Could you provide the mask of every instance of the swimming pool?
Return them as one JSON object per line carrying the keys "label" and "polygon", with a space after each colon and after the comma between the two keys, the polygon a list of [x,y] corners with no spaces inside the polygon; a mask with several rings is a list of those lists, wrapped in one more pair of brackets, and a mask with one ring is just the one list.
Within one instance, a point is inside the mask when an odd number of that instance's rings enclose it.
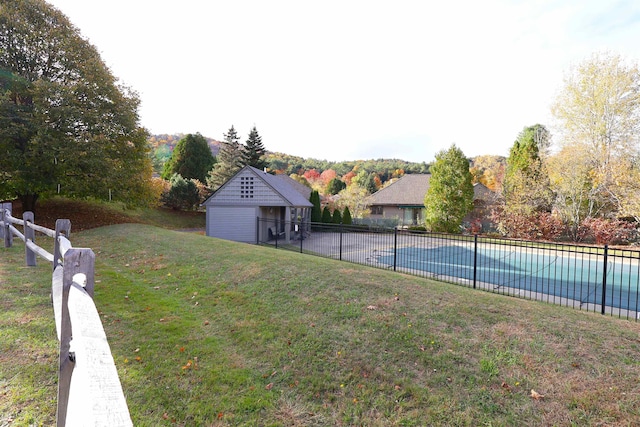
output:
{"label": "swimming pool", "polygon": [[603,287],[605,305],[624,310],[637,311],[640,307],[639,295],[640,285],[640,269],[639,262],[611,255],[606,257],[602,254],[598,254],[560,250],[556,248],[520,248],[512,246],[507,247],[497,244],[478,245],[477,249],[468,244],[448,244],[429,247],[404,247],[395,249],[395,254],[383,254],[377,259],[380,264],[395,265],[396,269],[412,272],[427,272],[428,276],[441,278],[469,284],[473,283],[499,291],[502,287],[505,292],[525,291],[531,294],[553,296],[571,300],[580,305],[586,304],[599,305],[603,303]]}

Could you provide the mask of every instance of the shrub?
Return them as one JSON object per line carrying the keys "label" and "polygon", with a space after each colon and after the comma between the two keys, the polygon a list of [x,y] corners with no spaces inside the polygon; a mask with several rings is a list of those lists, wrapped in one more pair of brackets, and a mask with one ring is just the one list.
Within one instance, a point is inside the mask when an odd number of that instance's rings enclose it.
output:
{"label": "shrub", "polygon": [[323,209],[322,213],[321,222],[324,223],[332,223],[332,216],[330,211],[328,207],[326,205]]}
{"label": "shrub", "polygon": [[581,225],[584,230],[585,237],[594,239],[596,244],[627,244],[636,237],[637,232],[637,228],[636,224],[616,219],[594,218],[588,218],[583,221]]}
{"label": "shrub", "polygon": [[492,219],[498,223],[498,229],[502,234],[512,238],[516,238],[530,240],[556,240],[564,233],[565,227],[560,219],[548,212],[540,212],[527,215],[510,212],[498,211],[492,213]]}
{"label": "shrub", "polygon": [[346,225],[351,225],[353,221],[348,207],[347,205],[344,209],[342,216],[342,223]]}
{"label": "shrub", "polygon": [[185,180],[180,174],[174,174],[170,180],[170,190],[162,195],[162,201],[166,206],[176,210],[191,210],[198,206],[200,200],[196,184],[190,180]]}
{"label": "shrub", "polygon": [[342,222],[342,216],[339,209],[335,209],[333,212],[332,219],[332,223],[337,224],[341,224]]}

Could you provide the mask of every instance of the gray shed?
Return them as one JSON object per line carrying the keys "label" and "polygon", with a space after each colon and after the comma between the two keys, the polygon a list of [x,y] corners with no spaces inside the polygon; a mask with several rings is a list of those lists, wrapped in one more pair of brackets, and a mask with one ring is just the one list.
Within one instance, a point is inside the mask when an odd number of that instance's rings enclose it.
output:
{"label": "gray shed", "polygon": [[203,203],[206,208],[206,235],[229,240],[252,243],[269,240],[277,235],[280,239],[292,240],[300,230],[300,223],[309,224],[312,203],[308,200],[312,190],[285,175],[272,175],[250,166],[246,166],[224,184]]}

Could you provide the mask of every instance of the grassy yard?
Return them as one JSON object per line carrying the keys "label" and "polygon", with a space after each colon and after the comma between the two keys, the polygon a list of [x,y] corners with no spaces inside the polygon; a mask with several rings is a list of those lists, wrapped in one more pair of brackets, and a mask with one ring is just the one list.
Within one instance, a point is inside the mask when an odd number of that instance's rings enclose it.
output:
{"label": "grassy yard", "polygon": [[[526,300],[520,300],[352,264],[138,224],[96,228],[71,235],[74,246],[92,248],[96,254],[96,303],[101,314],[135,426],[224,426],[229,425],[284,426],[343,425],[396,426],[640,425],[640,324]],[[42,260],[36,268],[24,267],[24,247],[19,241],[13,249],[0,248],[0,426],[49,425],[54,422],[57,377],[57,342],[49,297],[50,267]]]}

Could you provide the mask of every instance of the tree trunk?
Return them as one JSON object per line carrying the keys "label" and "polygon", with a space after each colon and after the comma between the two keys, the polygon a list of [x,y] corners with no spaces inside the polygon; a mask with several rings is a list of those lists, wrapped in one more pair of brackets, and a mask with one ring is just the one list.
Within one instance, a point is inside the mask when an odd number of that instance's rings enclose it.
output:
{"label": "tree trunk", "polygon": [[22,194],[18,197],[20,200],[22,204],[23,212],[32,211],[35,215],[35,212],[36,202],[39,196],[38,194],[30,193],[25,193],[27,194]]}

